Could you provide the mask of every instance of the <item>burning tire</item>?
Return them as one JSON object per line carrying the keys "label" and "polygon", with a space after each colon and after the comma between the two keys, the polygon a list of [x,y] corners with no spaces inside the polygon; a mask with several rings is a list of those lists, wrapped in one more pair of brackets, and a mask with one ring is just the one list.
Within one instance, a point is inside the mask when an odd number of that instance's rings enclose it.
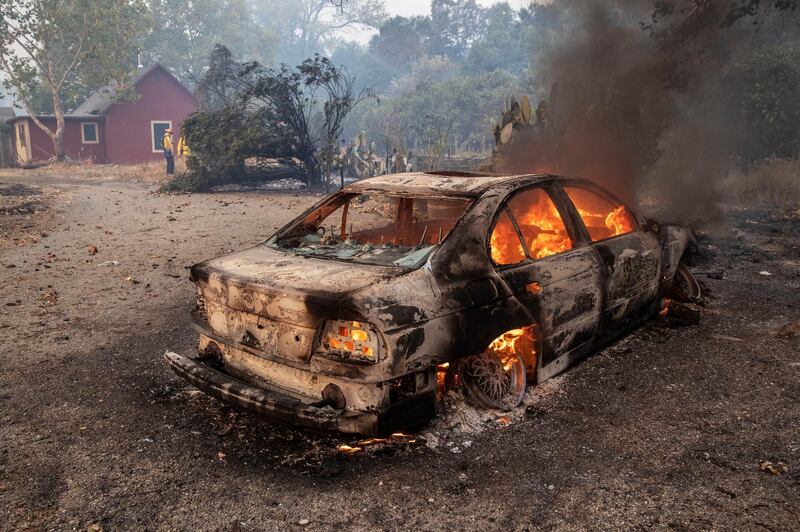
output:
{"label": "burning tire", "polygon": [[468,356],[461,360],[459,367],[460,378],[467,395],[476,405],[484,408],[508,410],[520,404],[527,384],[525,363],[522,357],[514,353],[499,353],[488,350],[478,355]]}
{"label": "burning tire", "polygon": [[677,301],[685,303],[695,302],[699,300],[702,294],[700,286],[698,282],[685,264],[682,262],[679,264],[671,286],[669,290],[668,297]]}

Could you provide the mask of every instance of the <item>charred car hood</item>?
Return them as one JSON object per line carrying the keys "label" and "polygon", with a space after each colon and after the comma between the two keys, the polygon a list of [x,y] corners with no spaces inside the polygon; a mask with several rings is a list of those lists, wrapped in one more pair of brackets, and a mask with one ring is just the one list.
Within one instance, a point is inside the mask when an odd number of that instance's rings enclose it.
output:
{"label": "charred car hood", "polygon": [[201,289],[205,300],[279,321],[314,327],[323,319],[368,319],[377,308],[365,308],[362,299],[357,303],[352,295],[401,276],[409,271],[403,268],[366,265],[308,257],[279,251],[264,245],[258,245],[251,248],[212,259],[192,266],[191,278]]}

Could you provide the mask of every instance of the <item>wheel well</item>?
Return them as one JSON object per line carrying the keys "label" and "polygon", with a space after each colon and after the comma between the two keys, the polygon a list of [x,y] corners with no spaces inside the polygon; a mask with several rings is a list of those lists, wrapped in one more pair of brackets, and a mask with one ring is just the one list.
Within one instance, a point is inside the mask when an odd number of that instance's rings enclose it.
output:
{"label": "wheel well", "polygon": [[514,352],[523,357],[527,373],[535,377],[542,348],[542,341],[538,326],[534,321],[532,323],[518,327],[512,328],[502,332],[498,336],[487,343],[483,348],[482,352],[492,349],[496,349],[513,348]]}

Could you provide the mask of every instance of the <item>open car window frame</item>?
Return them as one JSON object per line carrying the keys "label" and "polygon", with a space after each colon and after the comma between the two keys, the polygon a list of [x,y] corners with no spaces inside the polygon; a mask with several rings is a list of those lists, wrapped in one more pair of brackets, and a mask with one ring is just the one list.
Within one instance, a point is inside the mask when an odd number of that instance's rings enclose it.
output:
{"label": "open car window frame", "polygon": [[[326,198],[318,203],[277,231],[273,236],[262,243],[278,251],[309,257],[355,264],[412,270],[420,267],[446,242],[448,238],[458,227],[465,215],[475,205],[475,198],[434,194],[406,194],[390,191],[377,190],[356,192],[343,190]],[[456,202],[463,204],[463,209],[447,233],[443,235],[441,241],[427,245],[428,251],[413,264],[409,265],[397,264],[393,261],[387,263],[359,260],[353,257],[338,257],[331,255],[299,252],[297,247],[284,247],[280,244],[281,240],[288,238],[300,238],[302,231],[308,230],[316,224],[317,229],[325,224],[330,217],[360,196],[364,195],[394,199],[399,201],[403,199],[420,200],[434,200]],[[424,248],[414,251],[414,246],[409,246],[410,250],[406,258]],[[364,243],[365,246],[374,244]]]}
{"label": "open car window frame", "polygon": [[[589,245],[602,242],[632,234],[641,230],[642,225],[642,221],[636,212],[629,208],[628,205],[609,192],[602,188],[592,182],[581,180],[565,179],[558,182],[558,194],[561,195],[566,207],[570,210],[575,220],[583,234],[582,237]],[[629,215],[634,225],[633,230],[604,238],[595,240],[592,237],[589,228],[583,218],[577,206],[568,192],[568,188],[578,188],[593,194],[613,205],[619,205],[623,206]]]}
{"label": "open car window frame", "polygon": [[[573,216],[565,202],[561,195],[567,193],[554,186],[552,182],[530,184],[511,190],[506,196],[498,207],[493,216],[492,222],[486,234],[485,241],[486,252],[493,267],[500,270],[508,269],[521,266],[529,263],[554,257],[570,252],[583,245],[585,236],[575,231],[585,231],[585,227],[576,227],[566,221]],[[541,189],[553,204],[564,226],[567,235],[571,243],[571,248],[552,254],[537,258],[532,258],[523,234],[509,204],[514,197],[532,189]],[[491,247],[491,237],[503,212],[507,213],[514,227],[525,254],[525,258],[518,262],[509,264],[498,264],[492,256]]]}

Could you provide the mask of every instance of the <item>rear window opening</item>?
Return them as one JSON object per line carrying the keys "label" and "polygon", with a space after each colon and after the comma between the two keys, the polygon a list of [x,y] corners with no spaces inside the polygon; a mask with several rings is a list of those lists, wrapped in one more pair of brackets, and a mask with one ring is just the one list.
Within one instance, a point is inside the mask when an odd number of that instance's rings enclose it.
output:
{"label": "rear window opening", "polygon": [[588,231],[593,242],[636,231],[637,226],[635,218],[625,205],[615,203],[587,189],[570,186],[564,186],[565,191],[578,211]]}
{"label": "rear window opening", "polygon": [[429,255],[447,236],[470,204],[468,200],[393,196],[376,194],[340,194],[270,240],[267,244],[278,249],[303,255],[369,264],[415,268],[423,264]]}

